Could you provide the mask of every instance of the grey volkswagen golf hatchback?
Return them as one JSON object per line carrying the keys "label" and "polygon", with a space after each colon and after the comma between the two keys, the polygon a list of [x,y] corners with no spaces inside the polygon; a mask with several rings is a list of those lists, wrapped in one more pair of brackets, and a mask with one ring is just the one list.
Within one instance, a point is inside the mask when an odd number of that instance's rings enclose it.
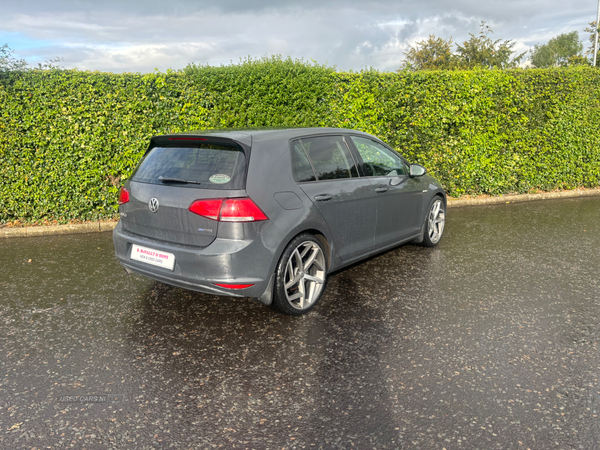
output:
{"label": "grey volkswagen golf hatchback", "polygon": [[325,290],[328,274],[365,258],[403,243],[413,242],[428,246],[436,246],[444,231],[446,200],[444,189],[421,165],[411,164],[380,140],[366,133],[346,129],[299,128],[278,130],[202,131],[153,137],[141,162],[119,192],[120,221],[112,234],[116,255],[128,273],[135,272],[165,283],[210,294],[256,298],[260,302],[284,313],[299,316],[313,308]]}

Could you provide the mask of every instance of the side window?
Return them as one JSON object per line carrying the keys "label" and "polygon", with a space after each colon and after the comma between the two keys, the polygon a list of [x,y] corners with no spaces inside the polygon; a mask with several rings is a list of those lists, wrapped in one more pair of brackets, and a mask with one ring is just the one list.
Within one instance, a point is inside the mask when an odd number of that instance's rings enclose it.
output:
{"label": "side window", "polygon": [[396,154],[377,142],[367,138],[350,136],[357,149],[364,163],[364,168],[366,176],[399,176],[408,174],[406,166],[400,157]]}
{"label": "side window", "polygon": [[294,180],[297,182],[317,181],[314,172],[301,144],[298,140],[292,143],[292,169]]}
{"label": "side window", "polygon": [[311,162],[318,180],[326,180],[358,177],[358,172],[348,148],[346,144],[341,136],[324,136],[301,139],[300,142]]}

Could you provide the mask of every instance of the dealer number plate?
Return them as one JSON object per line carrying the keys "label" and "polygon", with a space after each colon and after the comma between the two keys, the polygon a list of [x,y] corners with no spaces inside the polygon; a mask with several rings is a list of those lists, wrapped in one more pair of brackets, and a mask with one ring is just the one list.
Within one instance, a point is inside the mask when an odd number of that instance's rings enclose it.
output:
{"label": "dealer number plate", "polygon": [[132,244],[131,259],[171,270],[171,272],[174,268],[175,262],[175,255],[171,253],[156,250],[134,244]]}

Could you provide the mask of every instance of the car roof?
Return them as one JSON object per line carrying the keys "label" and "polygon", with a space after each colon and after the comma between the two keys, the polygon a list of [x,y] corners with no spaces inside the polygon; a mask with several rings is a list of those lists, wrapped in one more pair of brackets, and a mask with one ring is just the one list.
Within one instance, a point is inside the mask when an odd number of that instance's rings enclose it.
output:
{"label": "car roof", "polygon": [[215,130],[198,130],[186,132],[161,135],[152,138],[162,138],[188,136],[207,136],[230,139],[250,146],[255,142],[260,142],[283,139],[288,140],[304,136],[313,135],[326,135],[343,133],[346,134],[350,133],[368,136],[372,136],[361,131],[341,128],[311,127],[305,128],[249,128],[237,129]]}

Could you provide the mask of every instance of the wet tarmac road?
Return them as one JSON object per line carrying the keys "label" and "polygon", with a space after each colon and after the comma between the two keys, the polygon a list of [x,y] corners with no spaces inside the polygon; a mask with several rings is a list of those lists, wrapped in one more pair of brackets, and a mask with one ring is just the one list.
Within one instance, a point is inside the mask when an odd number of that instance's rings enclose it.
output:
{"label": "wet tarmac road", "polygon": [[600,289],[600,197],[454,209],[450,210],[445,237],[435,250],[406,245],[332,276],[325,297],[313,312],[301,318],[283,316],[245,299],[229,299],[189,292],[136,276],[127,276],[114,258],[110,233],[1,240],[0,245],[0,449],[35,448],[300,448],[541,449],[600,448]]}

